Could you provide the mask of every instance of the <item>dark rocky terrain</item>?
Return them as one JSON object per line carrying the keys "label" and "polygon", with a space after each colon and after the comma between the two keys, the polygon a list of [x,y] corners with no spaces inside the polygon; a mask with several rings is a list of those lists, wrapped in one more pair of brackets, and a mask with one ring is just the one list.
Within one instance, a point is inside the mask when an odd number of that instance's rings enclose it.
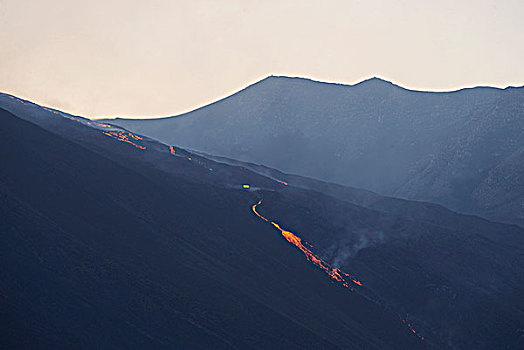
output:
{"label": "dark rocky terrain", "polygon": [[494,220],[524,225],[524,170],[522,163],[524,148],[524,88],[501,89],[485,87],[471,88],[453,92],[429,92],[411,91],[382,80],[374,78],[352,86],[322,83],[299,78],[269,77],[229,97],[191,112],[176,117],[144,120],[116,119],[113,123],[164,142],[220,156],[261,164],[287,172],[374,191],[384,195],[437,203],[461,212],[477,214]]}
{"label": "dark rocky terrain", "polygon": [[[111,125],[105,125],[4,95],[0,97],[0,153],[3,165],[0,171],[2,249],[0,312],[5,336],[1,339],[2,348],[152,348],[383,349],[519,349],[523,341],[524,317],[524,230],[517,226],[495,223],[474,216],[460,215],[438,205],[384,197],[375,193],[284,173],[266,167],[200,154],[175,146],[169,146]],[[273,226],[254,215],[251,206],[262,199],[259,212],[308,242],[318,257],[362,282],[362,286],[351,285],[352,291],[333,280],[284,239]]]}
{"label": "dark rocky terrain", "polygon": [[418,341],[394,314],[358,295],[334,285],[283,242],[268,225],[258,220],[249,210],[256,195],[240,190],[224,189],[210,184],[194,182],[149,168],[138,160],[126,167],[88,149],[2,111],[1,145],[2,155],[1,185],[2,239],[1,316],[3,327],[2,348],[35,349],[151,348],[204,349],[284,348],[309,349],[375,348],[382,349],[428,348],[430,343]]}

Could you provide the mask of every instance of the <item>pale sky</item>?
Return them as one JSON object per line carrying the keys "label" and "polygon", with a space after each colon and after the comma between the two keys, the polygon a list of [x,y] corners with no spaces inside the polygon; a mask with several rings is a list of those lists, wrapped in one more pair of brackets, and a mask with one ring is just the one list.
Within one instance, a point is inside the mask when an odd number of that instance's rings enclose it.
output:
{"label": "pale sky", "polygon": [[205,1],[201,0],[104,0],[100,1],[50,0],[0,0],[0,91],[8,93],[72,113],[89,117],[118,116],[138,117],[175,115],[198,107],[228,95],[271,74],[307,77],[318,80],[353,84],[374,75],[412,89],[435,90],[453,90],[464,87],[486,85],[502,87],[524,85],[524,0],[380,0],[316,0],[258,0]]}

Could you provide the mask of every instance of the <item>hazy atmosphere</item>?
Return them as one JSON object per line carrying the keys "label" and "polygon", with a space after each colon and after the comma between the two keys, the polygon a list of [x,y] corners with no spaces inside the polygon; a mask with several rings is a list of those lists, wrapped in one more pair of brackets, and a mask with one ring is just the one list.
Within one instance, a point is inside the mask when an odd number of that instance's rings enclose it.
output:
{"label": "hazy atmosphere", "polygon": [[523,350],[524,330],[524,67],[524,1],[425,0],[373,1],[246,0],[50,1],[0,0],[0,325],[0,349],[283,350]]}
{"label": "hazy atmosphere", "polygon": [[378,76],[409,88],[429,90],[452,90],[467,86],[488,85],[501,87],[524,85],[524,20],[524,2],[518,0],[496,1],[424,1],[416,0],[394,1],[173,1],[94,1],[84,2],[61,0],[40,1],[0,0],[0,44],[2,55],[0,70],[0,90],[69,112],[91,117],[114,116],[166,116],[190,110],[225,96],[268,75],[288,75],[351,84],[372,76]]}

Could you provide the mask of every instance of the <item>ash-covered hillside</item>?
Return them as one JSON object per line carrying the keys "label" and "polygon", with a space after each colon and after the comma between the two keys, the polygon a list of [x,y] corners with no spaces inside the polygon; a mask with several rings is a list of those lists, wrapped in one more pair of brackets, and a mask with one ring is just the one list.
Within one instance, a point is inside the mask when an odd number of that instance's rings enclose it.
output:
{"label": "ash-covered hillside", "polygon": [[451,92],[429,92],[411,91],[380,79],[374,78],[352,86],[322,83],[304,79],[271,76],[229,97],[191,112],[176,117],[144,120],[116,119],[111,122],[156,139],[212,154],[262,164],[284,171],[375,191],[381,194],[410,199],[434,202],[462,212],[478,214],[495,220],[524,225],[524,191],[522,159],[524,147],[524,88],[511,88],[503,89],[480,87]]}
{"label": "ash-covered hillside", "polygon": [[469,349],[518,348],[522,341],[524,286],[523,260],[524,230],[517,226],[490,222],[477,217],[458,214],[437,205],[390,198],[366,191],[289,174],[240,161],[205,155],[173,145],[165,144],[114,125],[71,115],[4,94],[0,96],[0,141],[0,217],[1,241],[0,310],[5,332],[0,347],[23,349],[97,348],[204,349]]}

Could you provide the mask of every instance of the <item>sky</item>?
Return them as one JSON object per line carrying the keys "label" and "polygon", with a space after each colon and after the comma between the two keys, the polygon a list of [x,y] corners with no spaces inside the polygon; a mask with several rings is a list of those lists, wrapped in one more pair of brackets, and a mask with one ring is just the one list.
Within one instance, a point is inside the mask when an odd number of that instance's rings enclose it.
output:
{"label": "sky", "polygon": [[149,117],[174,115],[191,110],[231,94],[269,75],[299,76],[324,81],[353,84],[375,75],[410,89],[445,91],[480,85],[503,87],[524,85],[524,1],[520,0],[389,0],[315,0],[214,0],[126,0],[79,1],[67,0],[0,0],[0,91],[68,112],[88,117]]}

